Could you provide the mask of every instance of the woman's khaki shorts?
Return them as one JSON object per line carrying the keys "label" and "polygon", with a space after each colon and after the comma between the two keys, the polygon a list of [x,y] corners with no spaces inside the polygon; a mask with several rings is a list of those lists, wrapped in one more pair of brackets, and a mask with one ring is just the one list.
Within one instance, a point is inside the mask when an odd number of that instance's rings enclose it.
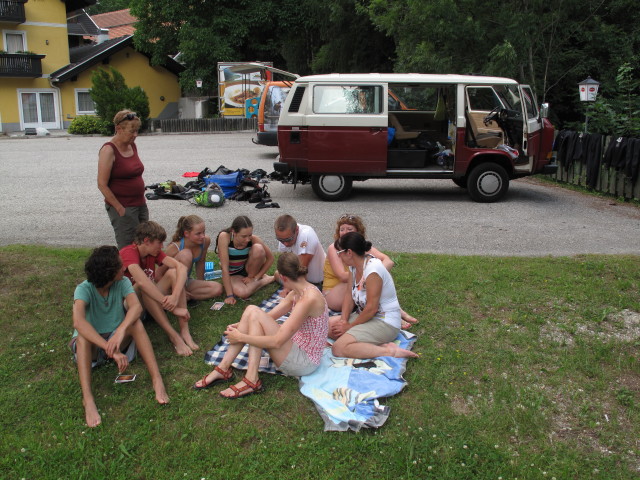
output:
{"label": "woman's khaki shorts", "polygon": [[[394,341],[399,333],[400,329],[392,326],[378,318],[375,317],[362,324],[354,326],[344,333],[351,335],[359,342],[369,343],[378,345]],[[353,323],[359,314],[355,312],[350,315],[349,322]]]}
{"label": "woman's khaki shorts", "polygon": [[305,351],[299,348],[299,346],[295,343],[293,343],[290,351],[286,358],[278,368],[283,373],[288,376],[298,376],[296,377],[307,375],[311,373],[317,369],[319,365],[312,362]]}

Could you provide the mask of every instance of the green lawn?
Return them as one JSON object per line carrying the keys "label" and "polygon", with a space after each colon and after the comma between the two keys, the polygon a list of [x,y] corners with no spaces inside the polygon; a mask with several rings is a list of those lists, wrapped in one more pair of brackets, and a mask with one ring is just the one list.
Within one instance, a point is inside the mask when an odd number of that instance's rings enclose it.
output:
{"label": "green lawn", "polygon": [[[178,358],[157,325],[147,325],[171,400],[170,406],[157,406],[143,362],[137,359],[129,369],[139,377],[133,384],[115,385],[116,366],[108,365],[93,372],[94,390],[104,423],[96,429],[86,428],[75,367],[66,345],[72,333],[71,310],[74,286],[83,280],[83,264],[89,250],[14,246],[0,248],[0,364],[1,478],[6,479],[184,479],[310,478],[423,479],[631,479],[640,476],[640,316],[623,311],[640,312],[640,256],[594,256],[531,258],[464,257],[440,255],[394,254],[394,276],[403,308],[422,321],[413,329],[419,337],[414,349],[423,356],[409,360],[404,392],[383,402],[391,407],[390,420],[380,429],[351,433],[323,432],[323,423],[311,402],[300,394],[293,378],[263,376],[268,392],[235,402],[217,396],[222,386],[196,393],[190,386],[208,370],[201,352],[190,358]],[[192,333],[205,351],[217,342],[225,325],[238,320],[245,302],[213,313],[205,301],[192,310]],[[256,304],[275,290],[272,286],[251,300]]]}

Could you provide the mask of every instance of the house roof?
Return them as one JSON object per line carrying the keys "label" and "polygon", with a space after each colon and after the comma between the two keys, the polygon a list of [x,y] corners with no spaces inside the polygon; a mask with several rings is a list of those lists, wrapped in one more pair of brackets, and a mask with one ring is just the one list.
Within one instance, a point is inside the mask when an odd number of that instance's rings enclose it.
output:
{"label": "house roof", "polygon": [[100,28],[109,29],[109,38],[117,38],[126,35],[132,35],[135,31],[135,23],[137,19],[129,14],[129,8],[117,11],[94,15],[91,18]]}
{"label": "house roof", "polygon": [[[100,44],[95,44],[77,47],[70,49],[70,64],[52,73],[51,78],[53,82],[62,83],[76,76],[97,64],[101,63],[103,59],[107,58],[127,47],[133,47],[133,37],[129,35],[122,37],[108,40]],[[174,60],[168,57],[163,66],[168,70],[176,75],[183,71],[184,67]]]}
{"label": "house roof", "polygon": [[67,18],[67,23],[68,35],[79,36],[96,36],[101,33],[101,29],[84,10],[80,10],[73,15]]}

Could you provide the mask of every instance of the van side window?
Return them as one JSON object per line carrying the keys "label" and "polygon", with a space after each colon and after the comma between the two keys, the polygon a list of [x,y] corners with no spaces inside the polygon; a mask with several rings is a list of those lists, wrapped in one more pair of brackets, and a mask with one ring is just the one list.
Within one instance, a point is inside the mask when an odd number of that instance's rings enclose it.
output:
{"label": "van side window", "polygon": [[298,112],[303,98],[306,87],[302,86],[298,86],[295,91],[291,102],[289,106],[288,112]]}
{"label": "van side window", "polygon": [[383,90],[381,86],[365,86],[325,85],[319,85],[314,87],[313,108],[314,113],[325,114],[378,114],[383,112],[382,105]]}
{"label": "van side window", "polygon": [[490,111],[497,107],[503,106],[502,105],[492,87],[468,87],[467,91],[469,110],[474,111]]}

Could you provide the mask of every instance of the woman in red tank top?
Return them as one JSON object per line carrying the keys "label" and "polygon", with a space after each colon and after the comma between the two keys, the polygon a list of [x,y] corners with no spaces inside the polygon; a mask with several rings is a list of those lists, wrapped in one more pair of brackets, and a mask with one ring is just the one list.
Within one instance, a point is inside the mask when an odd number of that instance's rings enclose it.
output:
{"label": "woman in red tank top", "polygon": [[104,196],[106,209],[113,227],[118,247],[120,249],[132,243],[136,227],[140,223],[149,219],[149,214],[144,194],[145,186],[142,176],[145,168],[138,155],[135,143],[141,123],[136,113],[129,110],[122,110],[114,116],[115,133],[111,141],[104,144],[99,153],[97,182],[99,190]]}

